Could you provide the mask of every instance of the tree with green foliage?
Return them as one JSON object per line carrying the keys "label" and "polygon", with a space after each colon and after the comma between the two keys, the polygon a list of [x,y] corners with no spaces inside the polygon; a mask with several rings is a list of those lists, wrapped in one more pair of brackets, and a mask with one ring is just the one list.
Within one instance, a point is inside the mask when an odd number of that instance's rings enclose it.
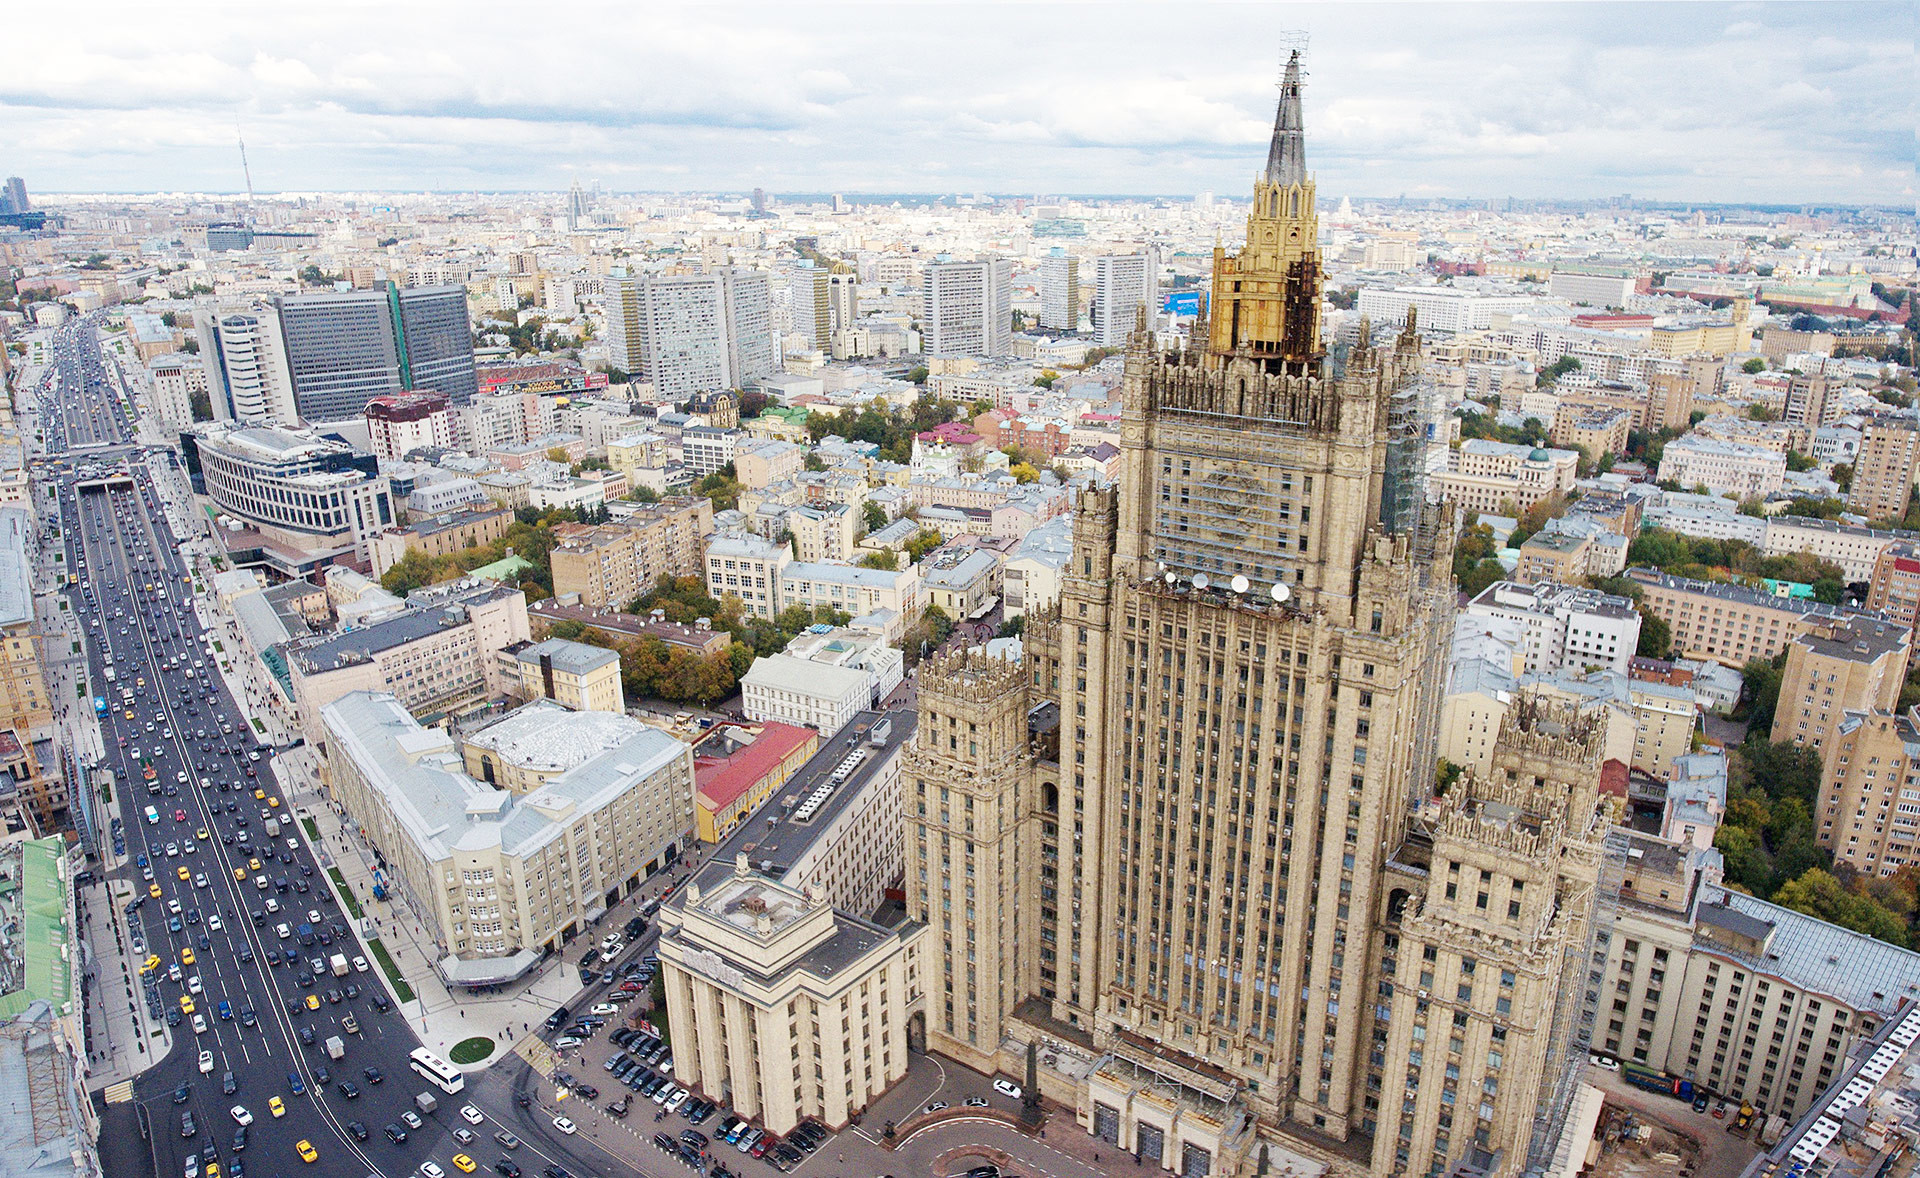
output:
{"label": "tree with green foliage", "polygon": [[625,498],[631,501],[647,504],[657,503],[661,497],[659,492],[650,487],[642,485],[633,487]]}
{"label": "tree with green foliage", "polygon": [[[1788,515],[1831,520],[1845,513],[1847,509],[1844,500],[1828,497],[1812,498],[1808,497],[1795,497],[1790,502],[1784,514]],[[1852,477],[1852,468],[1848,465],[1845,469],[1849,485]],[[1835,469],[1836,476],[1842,467],[1838,464]]]}
{"label": "tree with green foliage", "polygon": [[1750,375],[1766,371],[1767,363],[1763,358],[1753,357],[1744,362],[1741,367],[1743,372]]}
{"label": "tree with green foliage", "polygon": [[868,501],[863,504],[863,519],[865,531],[870,533],[885,527],[889,522],[884,508],[875,502]]}
{"label": "tree with green foliage", "polygon": [[1904,948],[1911,947],[1906,921],[1871,897],[1850,890],[1828,871],[1814,866],[1781,886],[1772,897],[1772,902]]}
{"label": "tree with green foliage", "polygon": [[897,554],[889,550],[873,550],[863,554],[855,563],[860,567],[882,571],[896,571],[899,567]]}
{"label": "tree with green foliage", "polygon": [[1812,456],[1789,449],[1786,454],[1786,469],[1791,472],[1803,472],[1813,470],[1818,466],[1818,462]]}
{"label": "tree with green foliage", "polygon": [[930,375],[930,369],[924,365],[913,367],[909,372],[907,378],[910,382],[920,386],[925,384]]}
{"label": "tree with green foliage", "polygon": [[1453,561],[1453,574],[1460,591],[1471,596],[1476,596],[1494,582],[1505,578],[1505,569],[1494,556],[1497,548],[1493,531],[1490,526],[1476,522],[1469,523],[1462,533],[1456,545]]}
{"label": "tree with green foliage", "polygon": [[1576,357],[1565,356],[1544,367],[1536,376],[1536,385],[1543,388],[1555,384],[1563,376],[1582,367],[1581,363]]}
{"label": "tree with green foliage", "polygon": [[695,485],[695,493],[711,499],[715,512],[736,509],[740,495],[744,488],[731,473],[731,465],[722,470],[706,476]]}
{"label": "tree with green foliage", "polygon": [[924,528],[908,540],[904,546],[911,563],[918,563],[930,552],[938,548],[943,542],[943,535],[938,529]]}
{"label": "tree with green foliage", "polygon": [[1774,660],[1750,659],[1742,668],[1742,692],[1735,713],[1747,721],[1751,730],[1763,732],[1770,729],[1777,706],[1784,662],[1783,655]]}
{"label": "tree with green foliage", "polygon": [[1669,625],[1661,618],[1651,612],[1641,611],[1641,627],[1636,649],[1636,655],[1656,659],[1666,659],[1671,649],[1671,631]]}

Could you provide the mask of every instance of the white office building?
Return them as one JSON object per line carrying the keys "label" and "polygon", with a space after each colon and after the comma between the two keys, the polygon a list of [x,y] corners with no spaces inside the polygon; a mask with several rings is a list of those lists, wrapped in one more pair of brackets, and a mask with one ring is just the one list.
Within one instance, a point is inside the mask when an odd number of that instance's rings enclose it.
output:
{"label": "white office building", "polygon": [[1012,260],[1002,259],[964,262],[938,262],[927,267],[926,282],[925,351],[931,354],[1002,357],[1012,355]]}
{"label": "white office building", "polygon": [[206,373],[211,404],[215,419],[292,425],[298,421],[290,366],[276,308],[265,301],[246,300],[199,303],[193,313]]}
{"label": "white office building", "polygon": [[610,276],[604,282],[609,363],[654,386],[660,396],[678,399],[697,393],[744,387],[772,373],[777,367],[777,349],[772,330],[768,277],[763,273],[727,267],[707,275]]}
{"label": "white office building", "polygon": [[1450,287],[1397,287],[1389,289],[1361,289],[1358,302],[1359,313],[1376,325],[1396,325],[1404,323],[1409,307],[1416,309],[1418,326],[1421,331],[1452,333],[1490,328],[1493,314],[1518,312],[1532,305],[1534,300],[1524,296],[1487,295],[1475,291]]}
{"label": "white office building", "polygon": [[1059,252],[1044,258],[1041,263],[1041,301],[1040,326],[1044,329],[1073,332],[1078,326],[1080,291],[1078,258]]}
{"label": "white office building", "polygon": [[1092,327],[1095,340],[1100,347],[1123,348],[1136,322],[1138,307],[1145,305],[1150,319],[1158,311],[1158,283],[1159,261],[1157,250],[1150,246],[1143,252],[1136,254],[1101,256],[1094,259],[1094,293]]}
{"label": "white office building", "polygon": [[817,729],[825,742],[861,712],[878,706],[903,680],[903,653],[875,633],[817,626],[797,635],[782,653],[757,659],[741,682],[743,710],[749,720],[770,720]]}
{"label": "white office building", "polygon": [[1527,585],[1502,580],[1489,586],[1465,608],[1470,616],[1511,619],[1523,628],[1524,673],[1531,675],[1549,674],[1566,668],[1577,672],[1599,667],[1626,673],[1636,652],[1642,621],[1631,600],[1589,588],[1544,582]]}

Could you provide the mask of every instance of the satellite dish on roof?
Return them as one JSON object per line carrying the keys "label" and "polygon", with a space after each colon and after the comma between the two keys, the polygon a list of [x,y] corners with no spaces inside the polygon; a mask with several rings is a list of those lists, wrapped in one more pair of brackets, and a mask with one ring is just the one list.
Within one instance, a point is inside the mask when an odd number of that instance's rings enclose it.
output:
{"label": "satellite dish on roof", "polygon": [[1244,594],[1250,589],[1250,581],[1246,576],[1237,574],[1231,580],[1230,584],[1233,591],[1238,594]]}
{"label": "satellite dish on roof", "polygon": [[1170,586],[1174,584],[1178,579],[1176,574],[1170,571],[1165,573],[1165,582]]}
{"label": "satellite dish on roof", "polygon": [[1192,582],[1195,588],[1205,590],[1210,584],[1210,578],[1204,573],[1199,573],[1193,577]]}
{"label": "satellite dish on roof", "polygon": [[1277,582],[1270,587],[1270,596],[1277,602],[1285,603],[1292,594],[1289,588],[1285,583]]}

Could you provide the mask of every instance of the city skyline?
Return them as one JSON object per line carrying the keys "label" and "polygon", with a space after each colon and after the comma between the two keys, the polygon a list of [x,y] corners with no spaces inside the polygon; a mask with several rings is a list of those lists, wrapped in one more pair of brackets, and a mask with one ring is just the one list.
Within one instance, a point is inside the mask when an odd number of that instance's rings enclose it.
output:
{"label": "city skyline", "polygon": [[[26,176],[36,193],[244,191],[237,135],[244,135],[256,192],[562,191],[575,175],[617,191],[994,192],[1157,194],[1245,189],[1245,160],[1270,131],[1271,97],[1290,32],[1308,31],[1309,152],[1324,195],[1415,198],[1635,198],[1705,202],[1910,204],[1913,196],[1912,104],[1906,78],[1912,14],[1897,5],[1410,5],[1183,6],[1130,5],[986,6],[984,20],[956,22],[949,6],[704,8],[634,17],[607,8],[560,29],[517,36],[503,59],[498,20],[451,21],[441,5],[383,11],[378,43],[330,14],[284,13],[270,28],[230,31],[222,21],[128,7],[70,50],[42,11],[16,24],[30,38],[39,20],[48,51],[16,64],[0,105],[15,134],[5,171]],[[934,45],[968,69],[927,70],[923,47]]]}

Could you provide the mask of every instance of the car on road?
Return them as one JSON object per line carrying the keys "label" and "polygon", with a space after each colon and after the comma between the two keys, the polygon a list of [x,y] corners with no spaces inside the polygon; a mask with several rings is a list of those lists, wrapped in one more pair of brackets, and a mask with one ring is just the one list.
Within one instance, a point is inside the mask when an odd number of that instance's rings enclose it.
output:
{"label": "car on road", "polygon": [[408,1132],[399,1125],[389,1123],[383,1127],[383,1134],[395,1145],[403,1144],[408,1138]]}
{"label": "car on road", "polygon": [[554,1128],[564,1134],[571,1135],[577,1133],[577,1126],[572,1120],[564,1116],[555,1116],[552,1121]]}
{"label": "car on road", "polygon": [[1589,1054],[1589,1060],[1592,1065],[1607,1070],[1618,1072],[1621,1067],[1616,1060],[1597,1054]]}
{"label": "car on road", "polygon": [[966,1107],[979,1108],[989,1107],[990,1103],[986,1098],[977,1096],[968,1098],[963,1102]]}
{"label": "car on road", "polygon": [[579,1037],[571,1035],[567,1035],[556,1039],[553,1045],[555,1050],[567,1050],[581,1046],[584,1040]]}
{"label": "car on road", "polygon": [[424,1123],[419,1115],[413,1110],[409,1109],[403,1111],[400,1115],[400,1119],[408,1128],[416,1131],[422,1128]]}
{"label": "car on road", "polygon": [[213,1069],[213,1058],[211,1050],[201,1050],[198,1056],[198,1069],[201,1074],[209,1074]]}
{"label": "car on road", "polygon": [[473,1159],[467,1154],[462,1153],[454,1155],[451,1160],[453,1165],[463,1173],[474,1173],[477,1167]]}
{"label": "car on road", "polygon": [[356,1141],[366,1141],[369,1135],[367,1128],[363,1122],[356,1120],[347,1122],[346,1127],[349,1133],[354,1136]]}
{"label": "car on road", "polygon": [[243,1126],[252,1125],[254,1118],[250,1111],[243,1105],[234,1105],[230,1110],[230,1115],[237,1124]]}
{"label": "car on road", "polygon": [[354,1081],[342,1079],[337,1085],[337,1089],[343,1097],[350,1100],[358,1098],[361,1094],[361,1089]]}
{"label": "car on road", "polygon": [[923,1112],[929,1114],[947,1109],[950,1105],[945,1101],[934,1101],[925,1106]]}
{"label": "car on road", "polygon": [[445,1171],[438,1164],[431,1161],[421,1163],[418,1172],[425,1178],[445,1178]]}
{"label": "car on road", "polygon": [[998,1093],[1011,1099],[1020,1099],[1022,1095],[1022,1089],[1017,1085],[1003,1078],[996,1078],[993,1082],[992,1087]]}
{"label": "car on road", "polygon": [[522,1178],[522,1169],[510,1160],[504,1158],[494,1163],[493,1170],[504,1178]]}
{"label": "car on road", "polygon": [[517,1136],[507,1130],[501,1129],[494,1134],[494,1140],[504,1148],[511,1150],[517,1148],[521,1143]]}
{"label": "car on road", "polygon": [[311,1164],[318,1160],[318,1153],[314,1146],[307,1139],[302,1139],[295,1144],[296,1152],[303,1162]]}
{"label": "car on road", "polygon": [[485,1119],[484,1115],[473,1104],[465,1104],[459,1110],[460,1116],[470,1124],[477,1126],[483,1124]]}
{"label": "car on road", "polygon": [[384,1076],[381,1068],[370,1066],[363,1069],[363,1079],[370,1085],[377,1085],[383,1082]]}
{"label": "car on road", "polygon": [[272,1117],[277,1118],[284,1116],[285,1112],[285,1106],[281,1097],[275,1095],[270,1098],[268,1104],[269,1110]]}

